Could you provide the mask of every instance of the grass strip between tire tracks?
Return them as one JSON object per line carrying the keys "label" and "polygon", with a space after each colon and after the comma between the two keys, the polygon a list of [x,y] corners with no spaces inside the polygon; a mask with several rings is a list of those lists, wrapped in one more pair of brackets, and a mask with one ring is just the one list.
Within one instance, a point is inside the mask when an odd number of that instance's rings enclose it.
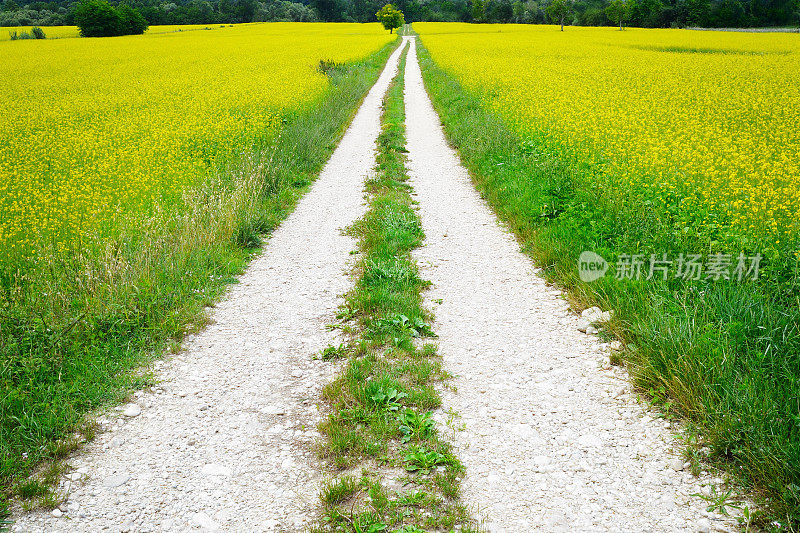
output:
{"label": "grass strip between tire tracks", "polygon": [[459,497],[460,482],[465,470],[448,443],[442,439],[431,412],[442,405],[435,386],[449,378],[442,368],[436,345],[427,341],[436,338],[430,327],[431,313],[423,307],[422,293],[430,284],[421,278],[411,251],[422,244],[424,237],[406,179],[403,74],[406,57],[403,53],[398,76],[392,82],[385,97],[381,132],[378,139],[377,175],[366,184],[370,199],[368,212],[348,230],[359,239],[356,286],[347,295],[339,317],[339,326],[352,336],[348,345],[331,346],[321,353],[324,359],[346,358],[343,372],[322,393],[332,410],[319,428],[326,439],[319,449],[337,473],[322,489],[323,513],[315,532],[374,532],[411,533],[434,530],[477,531]]}

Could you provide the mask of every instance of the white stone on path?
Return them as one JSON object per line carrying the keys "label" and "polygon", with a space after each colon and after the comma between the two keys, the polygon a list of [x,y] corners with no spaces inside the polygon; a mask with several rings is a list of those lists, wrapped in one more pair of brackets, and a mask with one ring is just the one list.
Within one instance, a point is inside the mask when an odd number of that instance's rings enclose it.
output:
{"label": "white stone on path", "polygon": [[134,403],[129,403],[124,407],[123,415],[127,417],[135,417],[141,414],[141,408],[138,404]]}
{"label": "white stone on path", "polygon": [[230,468],[217,464],[207,464],[202,467],[201,473],[205,476],[229,476],[233,473]]}

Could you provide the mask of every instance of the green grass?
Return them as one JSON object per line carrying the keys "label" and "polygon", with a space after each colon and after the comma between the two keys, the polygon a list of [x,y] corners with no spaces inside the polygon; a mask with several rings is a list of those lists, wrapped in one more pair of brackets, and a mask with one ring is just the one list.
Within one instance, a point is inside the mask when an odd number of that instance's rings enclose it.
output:
{"label": "green grass", "polygon": [[582,250],[595,250],[613,265],[619,253],[693,252],[679,249],[645,205],[627,205],[605,198],[593,185],[593,175],[603,171],[584,162],[591,159],[540,138],[520,139],[478,99],[435,63],[422,46],[419,55],[427,89],[442,120],[448,140],[456,147],[483,197],[518,236],[525,251],[542,267],[546,278],[567,289],[573,304],[580,309],[594,304],[617,312],[604,334],[622,339],[627,347],[621,356],[636,384],[670,416],[682,416],[695,438],[689,454],[701,459],[705,468],[722,467],[764,506],[749,519],[768,528],[796,527],[800,522],[800,301],[796,272],[781,265],[765,271],[779,273],[751,283],[616,280],[612,275],[590,284],[579,281],[577,260]]}
{"label": "green grass", "polygon": [[[430,413],[442,403],[433,385],[446,379],[435,345],[428,341],[436,337],[430,327],[431,315],[423,306],[422,293],[430,284],[421,278],[410,251],[422,244],[424,236],[410,194],[405,167],[405,136],[402,74],[406,56],[401,57],[400,74],[392,83],[385,98],[381,132],[378,139],[377,176],[366,184],[370,197],[368,212],[348,230],[359,239],[358,282],[348,294],[340,316],[344,329],[353,332],[348,347],[332,347],[329,358],[348,356],[342,374],[323,390],[331,412],[319,427],[326,439],[319,450],[335,470],[335,478],[322,489],[323,514],[316,532],[406,532],[451,530],[458,524],[466,531],[474,531],[473,523],[459,499],[459,481],[465,471],[447,443],[441,439]],[[356,469],[362,470],[358,479],[351,473]]]}
{"label": "green grass", "polygon": [[227,165],[214,182],[192,193],[184,212],[155,215],[103,250],[84,249],[72,254],[54,253],[35,268],[28,264],[0,268],[0,517],[4,501],[15,492],[24,498],[40,490],[25,479],[44,461],[64,457],[94,430],[84,422],[87,413],[122,400],[132,391],[154,383],[145,365],[178,345],[183,336],[204,326],[207,309],[243,269],[263,239],[289,213],[330,156],[368,89],[376,80],[396,42],[363,61],[329,70],[331,88],[307,111],[288,116],[278,141]]}

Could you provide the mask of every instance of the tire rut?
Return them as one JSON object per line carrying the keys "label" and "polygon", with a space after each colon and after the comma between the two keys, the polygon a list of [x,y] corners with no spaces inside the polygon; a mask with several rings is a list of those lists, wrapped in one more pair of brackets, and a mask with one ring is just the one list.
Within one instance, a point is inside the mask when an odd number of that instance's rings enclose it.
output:
{"label": "tire rut", "polygon": [[464,498],[491,532],[558,531],[673,531],[734,530],[734,520],[704,511],[707,503],[690,494],[707,492],[710,479],[675,470],[674,432],[635,401],[623,369],[609,365],[607,348],[595,337],[577,332],[579,320],[557,290],[545,283],[512,235],[503,228],[477,192],[456,154],[448,145],[439,120],[424,87],[413,41],[405,71],[408,166],[426,237],[426,245],[415,253],[424,277],[434,283],[426,298],[434,312],[445,369],[453,373],[456,392],[444,391],[444,408],[460,413],[453,436],[458,454],[465,464]]}
{"label": "tire rut", "polygon": [[183,352],[156,365],[156,392],[139,392],[127,416],[119,412],[100,416],[100,425],[107,429],[69,461],[74,479],[66,480],[60,489],[70,493],[60,518],[44,511],[18,516],[12,531],[58,531],[81,532],[114,531],[300,531],[316,516],[319,490],[324,468],[311,447],[318,437],[315,427],[320,418],[320,389],[335,377],[336,365],[313,359],[325,346],[338,340],[325,326],[334,321],[340,295],[350,288],[349,270],[354,241],[340,231],[364,214],[363,183],[375,166],[375,143],[379,133],[382,98],[398,66],[401,46],[391,56],[324,170],[291,214],[274,233],[263,250],[211,314],[212,324],[185,343]]}

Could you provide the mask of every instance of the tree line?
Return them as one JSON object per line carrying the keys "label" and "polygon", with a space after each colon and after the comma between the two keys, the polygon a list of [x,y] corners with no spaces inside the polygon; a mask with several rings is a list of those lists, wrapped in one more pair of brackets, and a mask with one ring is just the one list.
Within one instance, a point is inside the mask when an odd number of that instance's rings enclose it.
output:
{"label": "tree line", "polygon": [[[111,4],[126,5],[140,12],[149,25],[176,24],[224,24],[265,21],[297,21],[374,22],[376,12],[382,8],[386,0],[125,0]],[[751,27],[796,26],[800,23],[800,0],[624,0],[624,20],[629,26],[646,27]],[[560,0],[400,0],[392,3],[405,15],[406,22],[425,21],[452,21],[486,23],[522,23],[533,24],[558,23],[550,4]],[[0,26],[42,26],[75,24],[75,0],[57,0],[23,3],[19,0],[2,0],[0,12]],[[618,24],[613,0],[565,0],[568,8],[564,21],[568,25],[600,26]]]}

